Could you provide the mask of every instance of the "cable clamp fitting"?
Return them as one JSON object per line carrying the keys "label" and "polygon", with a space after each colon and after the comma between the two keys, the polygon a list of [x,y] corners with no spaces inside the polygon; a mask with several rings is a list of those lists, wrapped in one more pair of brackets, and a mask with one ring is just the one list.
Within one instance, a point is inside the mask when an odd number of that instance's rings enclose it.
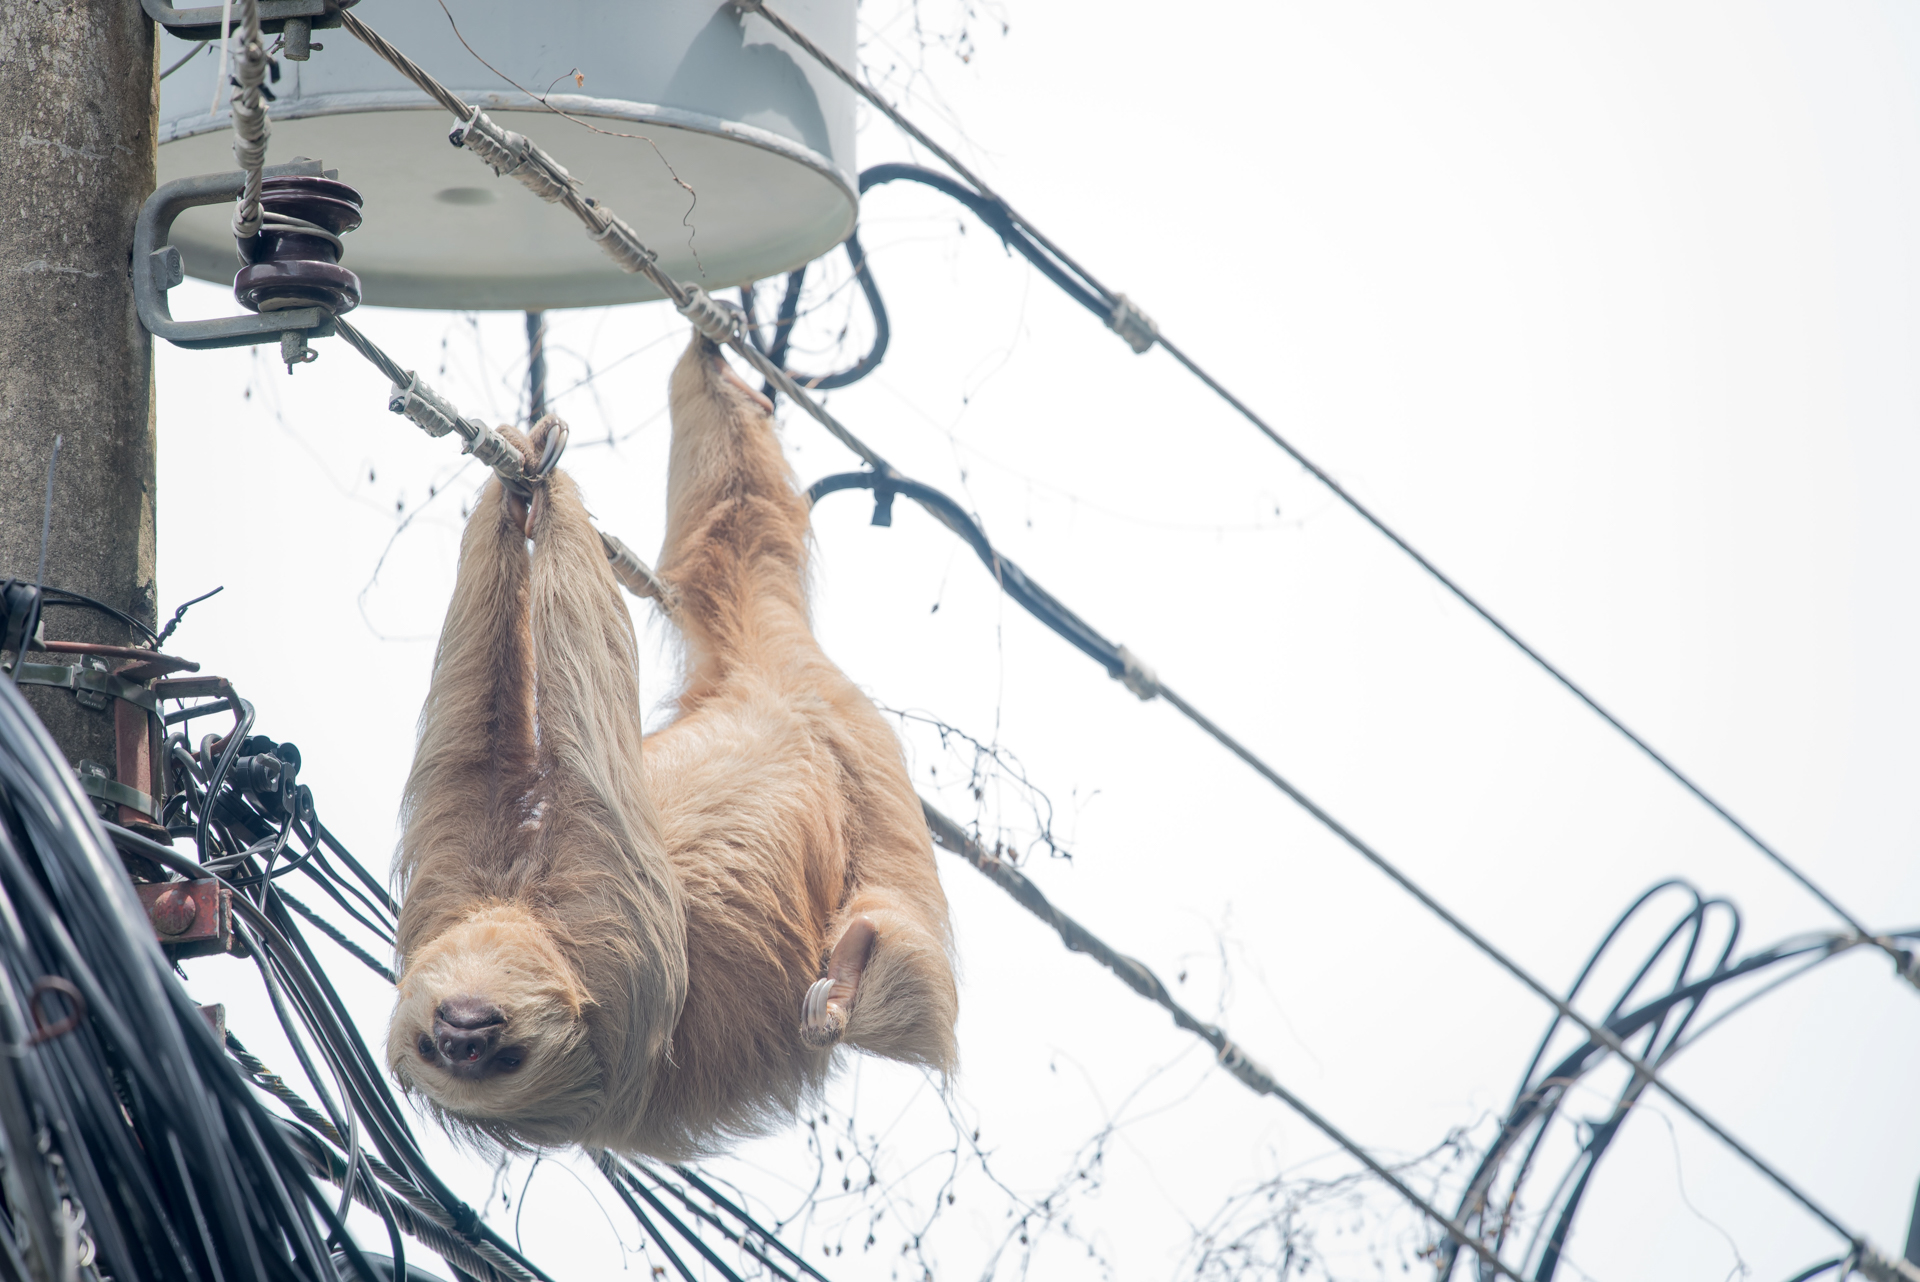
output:
{"label": "cable clamp fitting", "polygon": [[1122,337],[1136,354],[1143,353],[1150,349],[1157,340],[1157,324],[1137,307],[1123,293],[1115,296],[1114,307],[1107,321],[1108,327]]}
{"label": "cable clamp fitting", "polygon": [[1908,1261],[1893,1259],[1882,1255],[1873,1247],[1863,1244],[1856,1248],[1858,1257],[1855,1266],[1859,1273],[1873,1282],[1920,1282],[1920,1267]]}
{"label": "cable clamp fitting", "polygon": [[744,315],[737,307],[713,298],[697,285],[685,285],[689,298],[678,309],[700,333],[715,343],[724,344],[739,338],[743,331]]}
{"label": "cable clamp fitting", "polygon": [[494,429],[479,421],[462,416],[455,407],[415,373],[409,370],[409,383],[403,387],[396,382],[390,389],[388,405],[390,411],[408,418],[429,435],[437,437],[456,432],[464,442],[463,452],[470,454],[509,481],[525,481],[524,464],[520,453]]}
{"label": "cable clamp fitting", "polygon": [[654,274],[649,270],[658,256],[640,241],[637,233],[619,216],[602,206],[594,205],[594,212],[606,223],[602,231],[589,235],[625,272]]}
{"label": "cable clamp fitting", "polygon": [[603,531],[599,535],[614,576],[630,594],[656,601],[665,615],[672,616],[678,609],[677,593],[623,541]]}
{"label": "cable clamp fitting", "polygon": [[407,418],[432,437],[440,437],[465,425],[462,435],[470,437],[481,425],[465,423],[455,407],[413,371],[408,371],[409,381],[404,387],[397,382],[391,386],[388,404],[389,411]]}
{"label": "cable clamp fitting", "polygon": [[500,127],[477,106],[470,118],[449,131],[449,143],[471,151],[499,175],[514,178],[543,200],[552,203],[561,201],[574,191],[577,184],[568,171],[536,144],[520,133]]}
{"label": "cable clamp fitting", "polygon": [[1143,701],[1152,701],[1160,692],[1156,674],[1125,646],[1116,646],[1116,652],[1123,666],[1119,671],[1110,674]]}

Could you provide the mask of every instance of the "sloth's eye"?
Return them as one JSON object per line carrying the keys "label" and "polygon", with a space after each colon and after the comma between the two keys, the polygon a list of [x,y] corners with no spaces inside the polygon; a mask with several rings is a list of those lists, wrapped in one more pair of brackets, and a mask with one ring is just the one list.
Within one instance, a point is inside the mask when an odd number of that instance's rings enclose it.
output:
{"label": "sloth's eye", "polygon": [[418,1052],[422,1058],[431,1061],[436,1059],[435,1046],[430,1036],[424,1033],[419,1038],[416,1045]]}
{"label": "sloth's eye", "polygon": [[521,1065],[523,1060],[523,1052],[516,1050],[504,1050],[496,1054],[491,1065],[497,1072],[511,1072],[518,1069]]}

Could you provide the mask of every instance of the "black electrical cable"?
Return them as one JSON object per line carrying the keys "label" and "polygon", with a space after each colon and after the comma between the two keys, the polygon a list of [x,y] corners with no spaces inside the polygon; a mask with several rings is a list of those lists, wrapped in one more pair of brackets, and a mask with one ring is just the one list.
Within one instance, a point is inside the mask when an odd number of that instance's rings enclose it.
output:
{"label": "black electrical cable", "polygon": [[946,524],[965,540],[1007,594],[1117,678],[1125,673],[1127,664],[1119,648],[1038,585],[1013,562],[996,551],[976,521],[950,497],[926,484],[893,474],[870,471],[832,475],[815,482],[806,492],[810,505],[829,494],[850,489],[870,489],[875,495],[874,525],[891,526],[893,496],[902,494],[947,517]]}
{"label": "black electrical cable", "polygon": [[[270,1131],[271,1119],[225,1059],[200,1013],[176,982],[63,757],[11,687],[0,694],[0,999],[16,1054],[0,1058],[0,1136],[24,1197],[0,1235],[13,1239],[4,1257],[27,1262],[61,1239],[50,1217],[64,1198],[83,1208],[102,1271],[120,1277],[238,1282],[279,1278],[332,1282],[337,1273],[323,1235],[342,1233],[331,1206]],[[25,1147],[12,1100],[46,1119]],[[374,1282],[356,1246],[342,1239],[353,1273]],[[46,992],[76,993],[59,1021]],[[56,1169],[63,1184],[44,1183]]]}
{"label": "black electrical cable", "polygon": [[[1860,920],[1712,795],[1525,640],[1248,406],[1156,328],[1153,332],[1156,343],[1426,573],[1704,805],[1856,932],[1893,958],[1903,977],[1920,987],[1920,964],[1910,950],[1904,952],[1873,936]],[[861,192],[878,183],[905,180],[931,187],[964,204],[1072,298],[1112,327],[1123,298],[1107,291],[1009,210],[1001,199],[983,194],[941,173],[919,166],[889,163],[872,167],[860,175]]]}
{"label": "black electrical cable", "polygon": [[[1141,665],[1131,661],[1123,647],[1113,645],[1020,574],[1019,581],[1033,592],[1018,595],[1009,584],[1009,563],[991,550],[977,524],[947,496],[888,469],[826,477],[808,490],[810,500],[844,489],[865,488],[876,492],[875,524],[891,524],[890,493],[906,493],[968,541],[999,578],[1006,591],[1043,622],[1109,668],[1109,675],[1124,681],[1141,698],[1161,697],[1201,728],[1512,977],[1594,1037],[1689,1116],[1814,1217],[1844,1239],[1857,1242],[1858,1236],[1821,1204],[1668,1083],[1655,1076],[1657,1069],[1633,1054],[1609,1029],[1586,1019],[1524,967],[1437,900],[1377,850]],[[1865,937],[1878,946],[1896,952],[1891,942]],[[1096,645],[1107,647],[1111,657],[1104,657]]]}
{"label": "black electrical cable", "polygon": [[695,1172],[683,1165],[675,1165],[672,1169],[717,1205],[721,1206],[765,1242],[772,1246],[803,1272],[818,1282],[830,1282],[798,1254],[786,1246],[774,1233],[763,1226],[747,1212],[714,1188]]}
{"label": "black electrical cable", "polygon": [[1787,1282],[1809,1282],[1813,1279],[1829,1271],[1840,1268],[1845,1262],[1845,1257],[1837,1257],[1812,1266],[1795,1275]]}
{"label": "black electrical cable", "polygon": [[[1707,997],[1721,986],[1815,953],[1814,965],[1861,945],[1856,937],[1835,935],[1789,940],[1732,962],[1740,931],[1739,913],[1726,901],[1704,897],[1681,881],[1664,881],[1644,892],[1615,922],[1595,948],[1568,991],[1569,1002],[1576,998],[1624,929],[1663,892],[1677,889],[1691,897],[1691,903],[1643,960],[1602,1018],[1606,1028],[1622,1041],[1645,1036],[1643,1058],[1662,1066],[1698,1038],[1685,1036]],[[1488,1234],[1496,1246],[1503,1245],[1547,1132],[1577,1082],[1603,1060],[1608,1048],[1592,1036],[1543,1070],[1540,1066],[1563,1021],[1556,1015],[1530,1061],[1506,1116],[1461,1194],[1456,1215],[1460,1222]],[[1598,1167],[1648,1084],[1636,1077],[1624,1085],[1607,1117],[1590,1120],[1579,1152],[1542,1210],[1552,1220],[1541,1249],[1528,1248],[1536,1280],[1548,1282],[1554,1277],[1580,1207]],[[1690,978],[1710,917],[1717,912],[1728,921],[1717,953],[1704,976]],[[1671,958],[1674,978],[1665,991],[1627,1009],[1664,958]],[[1436,1259],[1438,1278],[1451,1277],[1456,1251],[1449,1243]],[[1506,1193],[1496,1199],[1492,1188],[1517,1147],[1521,1154],[1506,1178]],[[1920,932],[1901,931],[1892,938],[1911,940]],[[1787,975],[1788,980],[1805,973],[1811,964]]]}
{"label": "black electrical cable", "polygon": [[[856,383],[874,371],[882,361],[890,341],[890,325],[884,302],[872,275],[867,255],[859,243],[857,228],[843,242],[852,269],[867,302],[876,332],[867,352],[847,369],[824,375],[810,375],[786,368],[785,359],[798,318],[798,307],[806,266],[789,273],[770,344],[763,340],[755,313],[755,293],[751,285],[741,287],[741,305],[746,314],[746,333],[752,343],[786,372],[799,386],[811,390],[832,390]],[[777,391],[770,382],[762,390],[771,398]]]}
{"label": "black electrical cable", "polygon": [[153,628],[130,614],[95,599],[67,589],[47,585],[42,590],[45,605],[89,609],[113,618],[157,641],[157,634]]}

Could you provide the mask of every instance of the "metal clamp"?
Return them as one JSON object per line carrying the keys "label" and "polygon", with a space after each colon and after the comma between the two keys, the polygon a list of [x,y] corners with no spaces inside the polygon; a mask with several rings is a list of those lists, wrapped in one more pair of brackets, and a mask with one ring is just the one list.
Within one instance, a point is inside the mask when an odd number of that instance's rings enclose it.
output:
{"label": "metal clamp", "polygon": [[83,761],[78,772],[78,778],[82,791],[96,799],[135,810],[158,824],[164,824],[163,808],[146,793],[108,777],[104,768],[94,762]]}
{"label": "metal clamp", "polygon": [[158,698],[147,688],[109,672],[62,665],[23,663],[17,667],[17,684],[47,686],[119,699],[140,707],[157,717],[161,714]]}
{"label": "metal clamp", "polygon": [[[149,332],[184,348],[202,350],[282,341],[284,334],[303,332],[306,337],[326,337],[335,333],[330,313],[320,307],[308,307],[198,321],[173,320],[165,293],[185,278],[180,250],[168,243],[174,221],[188,208],[235,202],[243,192],[245,173],[235,172],[188,177],[162,185],[143,203],[136,225],[132,260],[135,301],[140,321]],[[289,175],[333,177],[335,171],[325,171],[320,161],[300,160],[263,169],[263,178]],[[214,7],[215,27],[217,33],[219,9]],[[263,12],[275,1],[265,0]],[[288,3],[303,3],[307,0],[284,0]],[[153,0],[145,0],[151,13]]]}
{"label": "metal clamp", "polygon": [[[261,0],[259,7],[261,30],[271,33],[281,33],[289,21],[304,22],[313,30],[340,27],[340,10],[351,7],[355,0]],[[151,20],[167,29],[171,35],[187,41],[211,41],[222,38],[222,5],[176,9],[158,0],[142,0],[142,9]],[[234,7],[232,22],[237,26],[239,19],[238,6]]]}

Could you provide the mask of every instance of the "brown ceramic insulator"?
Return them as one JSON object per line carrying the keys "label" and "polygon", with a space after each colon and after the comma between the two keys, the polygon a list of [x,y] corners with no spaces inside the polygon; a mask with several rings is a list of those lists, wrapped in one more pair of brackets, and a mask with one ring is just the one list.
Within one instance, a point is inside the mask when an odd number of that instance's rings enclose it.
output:
{"label": "brown ceramic insulator", "polygon": [[[323,237],[276,229],[266,225],[248,248],[252,261],[235,276],[234,293],[240,304],[260,313],[316,305],[336,315],[354,309],[361,300],[360,280],[353,272],[339,266],[338,246]],[[269,178],[262,183],[262,210],[314,223],[338,236],[357,228],[361,222],[360,193],[346,184],[322,177],[293,175]]]}

